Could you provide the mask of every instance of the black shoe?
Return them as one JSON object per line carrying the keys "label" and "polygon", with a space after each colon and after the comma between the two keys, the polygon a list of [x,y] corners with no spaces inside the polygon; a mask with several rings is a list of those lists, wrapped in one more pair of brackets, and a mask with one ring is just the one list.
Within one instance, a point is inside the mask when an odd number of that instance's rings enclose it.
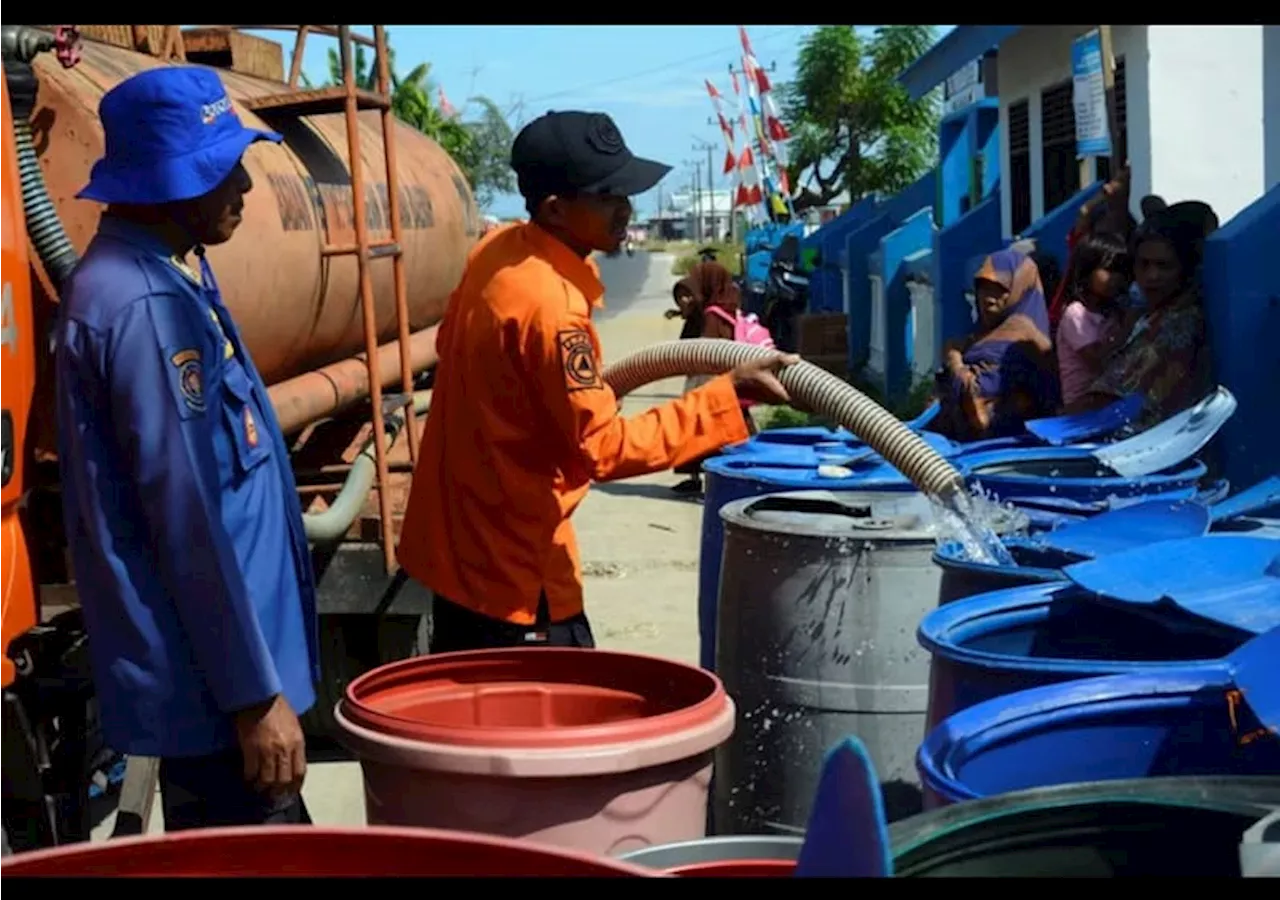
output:
{"label": "black shoe", "polygon": [[687,496],[694,495],[700,495],[703,489],[701,479],[697,477],[692,477],[676,485],[671,489],[678,494]]}

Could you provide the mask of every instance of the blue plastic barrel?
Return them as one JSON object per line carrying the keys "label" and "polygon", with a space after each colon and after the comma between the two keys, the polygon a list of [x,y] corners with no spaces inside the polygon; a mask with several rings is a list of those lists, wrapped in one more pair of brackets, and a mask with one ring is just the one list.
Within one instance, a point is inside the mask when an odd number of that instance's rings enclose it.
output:
{"label": "blue plastic barrel", "polygon": [[[858,467],[852,477],[830,478],[819,475],[820,454],[812,449],[801,453],[792,448],[783,451],[720,455],[704,464],[705,484],[699,567],[698,607],[700,648],[700,666],[714,671],[715,649],[715,619],[723,544],[723,528],[719,513],[723,506],[735,500],[771,493],[800,490],[915,491],[915,486],[901,473],[877,456],[867,465]],[[955,452],[956,445],[939,435],[925,432],[921,436],[939,452],[948,455]]]}
{"label": "blue plastic barrel", "polygon": [[1065,581],[1062,567],[1079,561],[1083,558],[1038,545],[1035,538],[1010,536],[1002,540],[1018,567],[999,566],[972,560],[961,541],[944,542],[933,555],[933,562],[943,571],[939,586],[938,606],[973,596],[1023,586]]}
{"label": "blue plastic barrel", "polygon": [[1088,448],[1081,447],[1033,447],[970,453],[962,452],[952,460],[965,474],[968,481],[1001,499],[1015,502],[1040,498],[1088,504],[1115,498],[1167,496],[1175,492],[1193,496],[1206,471],[1204,464],[1194,459],[1187,460],[1170,469],[1140,478],[1125,478],[1110,470],[1092,456]]}
{"label": "blue plastic barrel", "polygon": [[[917,633],[918,641],[932,653],[927,721],[930,728],[956,712],[1020,690],[1084,678],[1145,671],[1156,672],[1219,661],[1263,631],[1280,623],[1280,604],[1273,596],[1242,596],[1233,611],[1230,597],[1218,596],[1201,609],[1195,594],[1182,602],[1130,603],[1107,599],[1068,581],[1019,587],[961,599],[936,609],[923,618]],[[1271,543],[1280,551],[1280,543],[1262,540],[1263,553]],[[1247,603],[1250,616],[1238,615]],[[1212,542],[1233,539],[1203,538]]]}
{"label": "blue plastic barrel", "polygon": [[1280,772],[1280,745],[1275,722],[1264,723],[1246,701],[1248,694],[1237,692],[1228,664],[1218,664],[1086,679],[1023,691],[979,704],[949,717],[929,733],[916,757],[929,808],[1026,789],[1074,783],[1166,776],[1272,776]]}

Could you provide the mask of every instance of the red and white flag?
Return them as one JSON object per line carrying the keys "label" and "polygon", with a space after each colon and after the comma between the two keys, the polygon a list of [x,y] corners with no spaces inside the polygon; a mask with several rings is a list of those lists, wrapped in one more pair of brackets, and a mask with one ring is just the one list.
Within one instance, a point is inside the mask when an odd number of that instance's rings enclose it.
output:
{"label": "red and white flag", "polygon": [[714,86],[710,80],[706,80],[705,84],[717,116],[719,126],[725,139],[726,147],[726,156],[723,173],[728,174],[732,172],[736,166],[735,139],[732,123],[725,116],[723,106],[723,97]]}
{"label": "red and white flag", "polygon": [[453,118],[457,116],[458,112],[448,100],[442,86],[438,90],[439,109],[442,115],[447,118]]}

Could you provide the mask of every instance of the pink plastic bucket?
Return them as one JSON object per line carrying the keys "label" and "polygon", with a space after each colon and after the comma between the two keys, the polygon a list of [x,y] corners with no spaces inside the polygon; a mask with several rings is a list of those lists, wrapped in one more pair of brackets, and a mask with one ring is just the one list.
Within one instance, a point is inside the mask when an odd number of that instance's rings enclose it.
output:
{"label": "pink plastic bucket", "polygon": [[344,743],[360,758],[364,773],[367,821],[371,823],[453,829],[522,838],[612,856],[656,844],[703,837],[713,750],[733,733],[734,706],[717,677],[701,669],[655,657],[599,650],[522,648],[443,654],[402,661],[378,668],[353,681],[334,713]]}
{"label": "pink plastic bucket", "polygon": [[235,877],[306,876],[335,877],[511,876],[650,877],[658,873],[628,863],[492,836],[409,828],[327,829],[297,826],[282,826],[202,830],[72,845],[7,857],[0,868],[3,877],[24,876]]}

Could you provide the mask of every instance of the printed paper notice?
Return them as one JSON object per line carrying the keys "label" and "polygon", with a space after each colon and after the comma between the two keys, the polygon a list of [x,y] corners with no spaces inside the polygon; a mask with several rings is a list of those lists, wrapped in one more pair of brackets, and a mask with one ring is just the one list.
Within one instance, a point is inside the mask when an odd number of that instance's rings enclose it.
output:
{"label": "printed paper notice", "polygon": [[1105,94],[1100,31],[1094,30],[1076,39],[1072,45],[1073,99],[1077,152],[1078,158],[1112,155]]}

